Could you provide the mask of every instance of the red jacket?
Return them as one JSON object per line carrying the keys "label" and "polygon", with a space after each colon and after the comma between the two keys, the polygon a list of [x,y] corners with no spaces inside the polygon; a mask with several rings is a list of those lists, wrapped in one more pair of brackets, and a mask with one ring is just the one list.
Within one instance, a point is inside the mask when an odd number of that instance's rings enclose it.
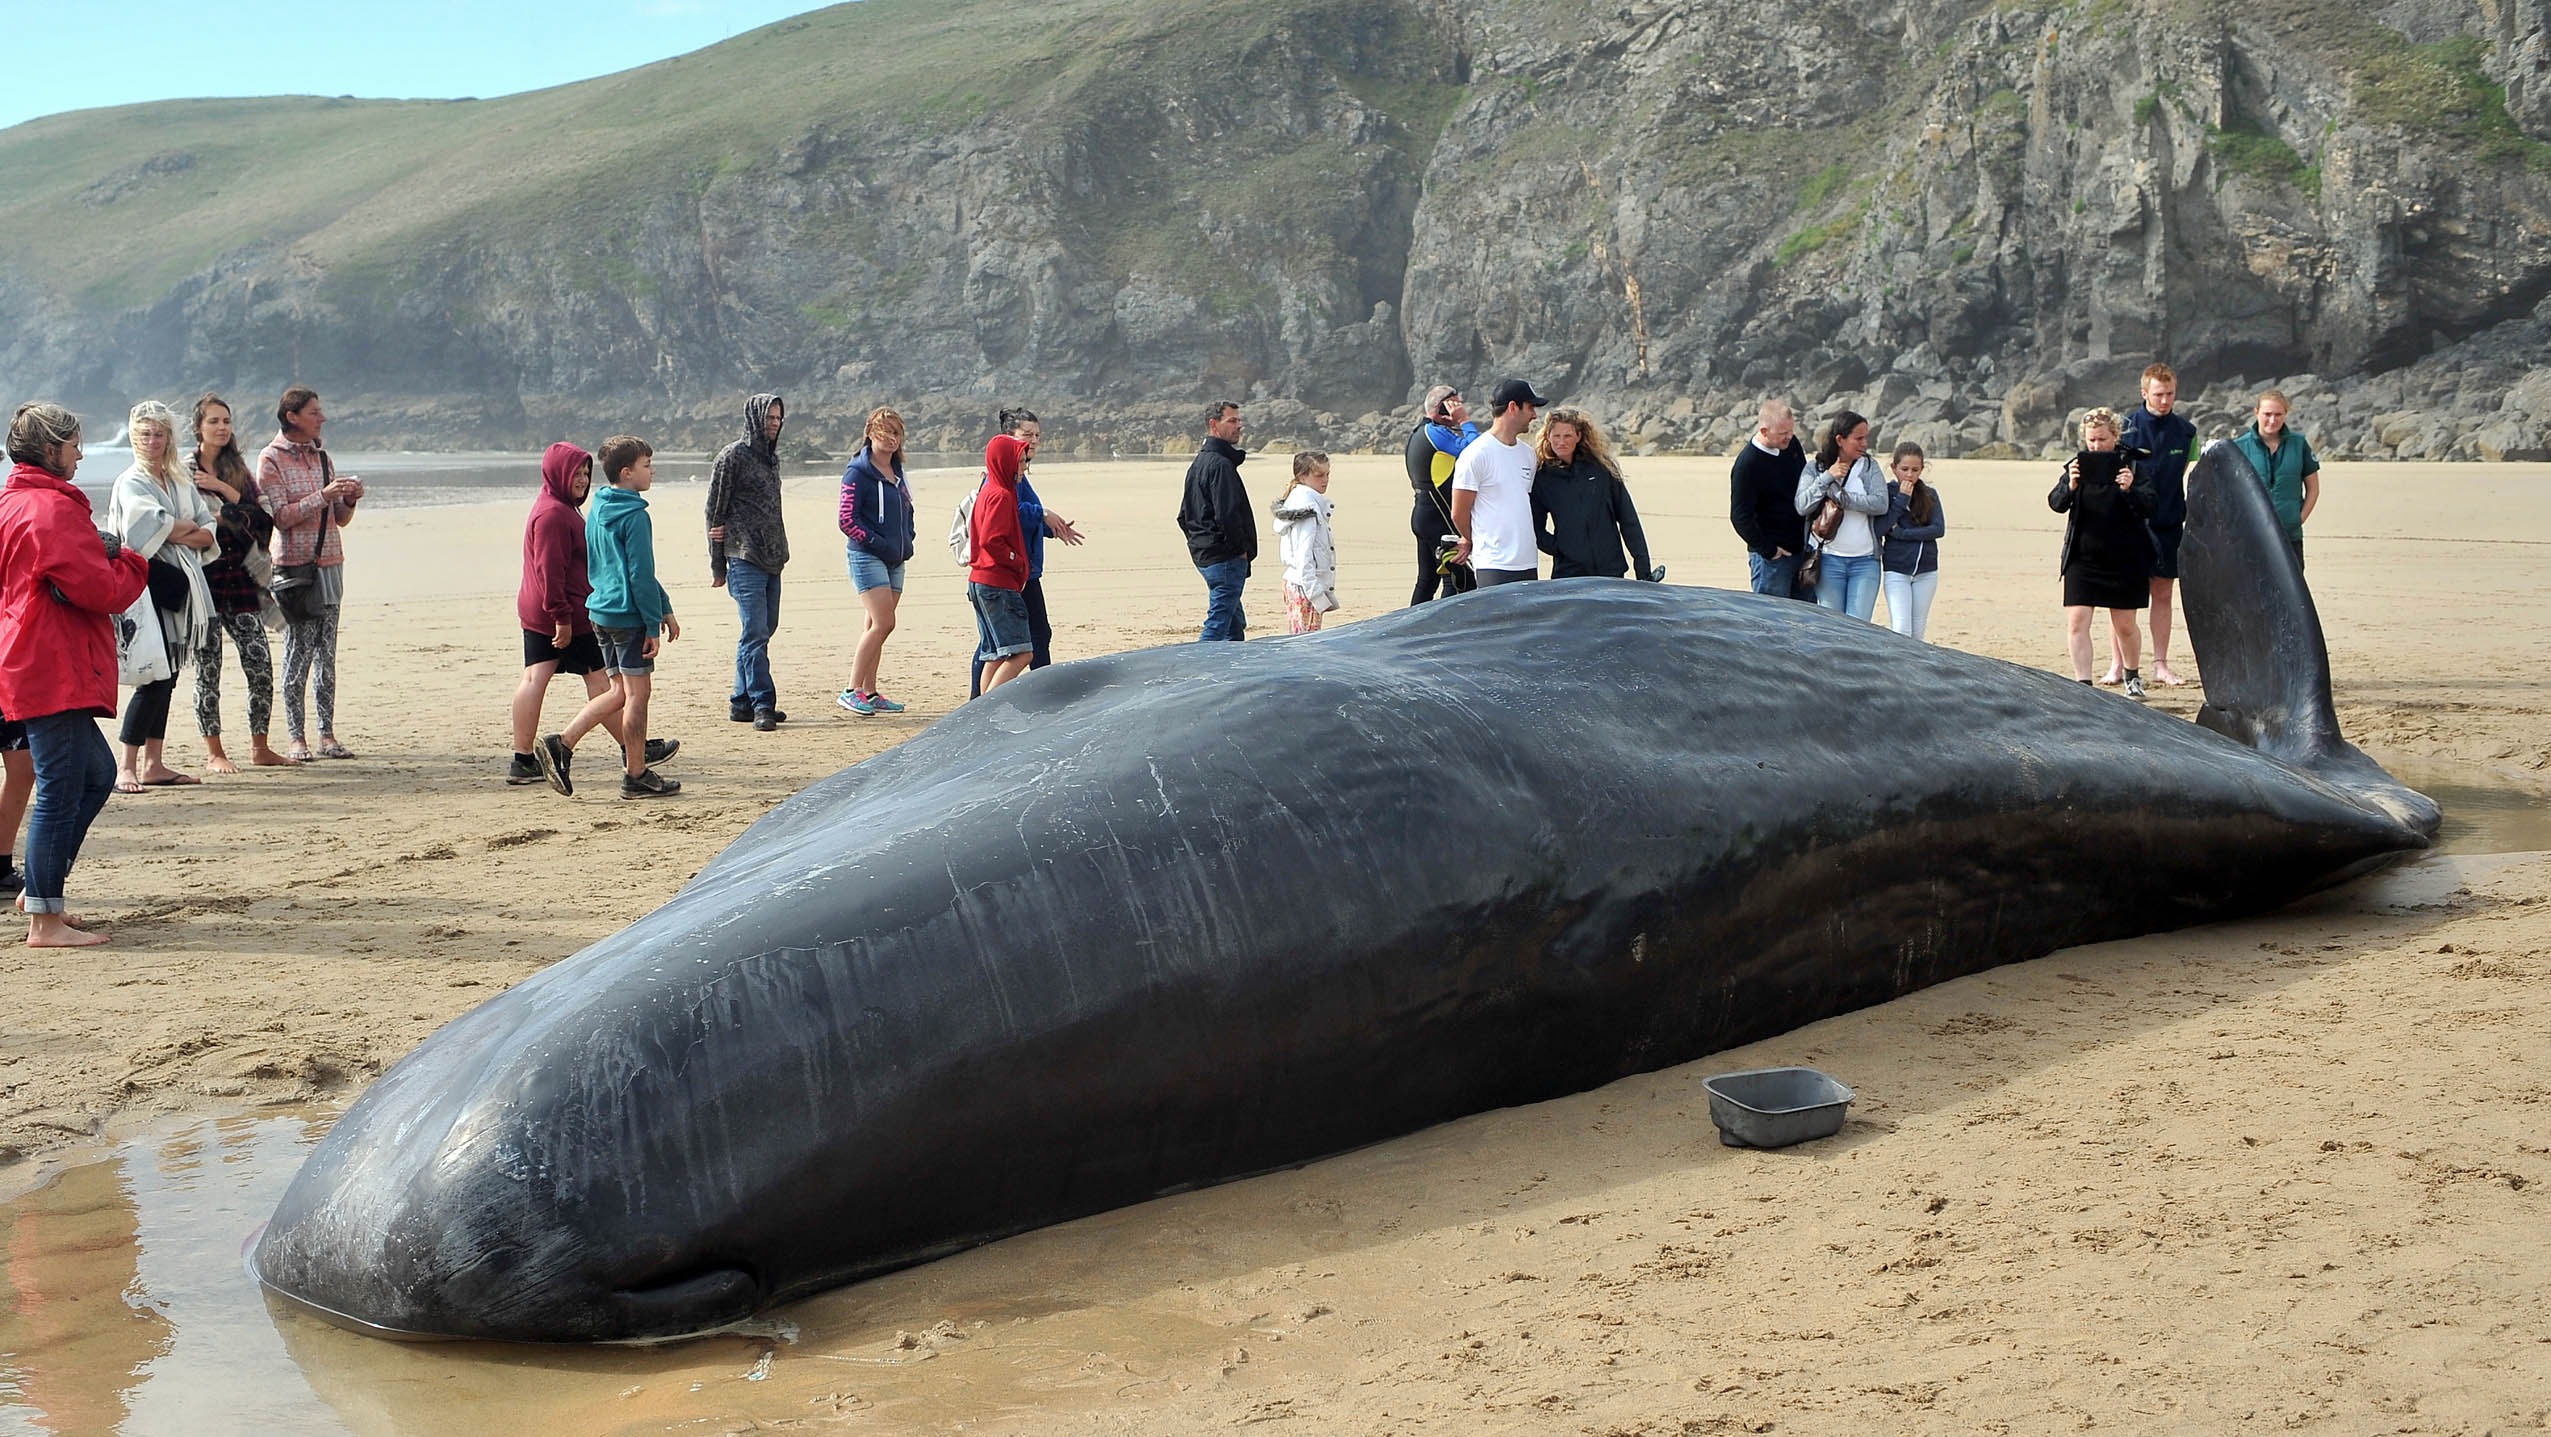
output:
{"label": "red jacket", "polygon": [[572,480],[579,467],[592,462],[592,456],[574,444],[561,442],[550,445],[541,462],[542,491],[533,504],[525,530],[522,573],[517,608],[523,630],[551,636],[558,621],[569,622],[573,635],[591,632],[586,602],[590,594],[585,517],[577,508]]}
{"label": "red jacket", "polygon": [[0,711],[21,721],[69,712],[111,717],[117,705],[119,671],[114,622],[148,587],[148,560],[128,548],[109,560],[87,496],[65,480],[34,465],[17,464],[0,494]]}
{"label": "red jacket", "polygon": [[1024,446],[1012,436],[1000,435],[991,440],[986,449],[986,476],[972,512],[970,532],[972,557],[969,578],[986,586],[1023,592],[1031,572],[1019,516],[1018,480],[1023,467]]}

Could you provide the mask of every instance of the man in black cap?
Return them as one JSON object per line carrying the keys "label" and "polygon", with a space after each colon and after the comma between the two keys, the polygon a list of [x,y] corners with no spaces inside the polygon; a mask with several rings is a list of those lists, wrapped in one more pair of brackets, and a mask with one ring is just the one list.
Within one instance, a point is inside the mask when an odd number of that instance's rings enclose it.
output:
{"label": "man in black cap", "polygon": [[1505,379],[1492,395],[1492,426],[1464,448],[1452,478],[1452,519],[1460,538],[1456,558],[1471,565],[1480,588],[1538,578],[1538,547],[1530,497],[1538,456],[1521,438],[1547,400],[1522,379]]}

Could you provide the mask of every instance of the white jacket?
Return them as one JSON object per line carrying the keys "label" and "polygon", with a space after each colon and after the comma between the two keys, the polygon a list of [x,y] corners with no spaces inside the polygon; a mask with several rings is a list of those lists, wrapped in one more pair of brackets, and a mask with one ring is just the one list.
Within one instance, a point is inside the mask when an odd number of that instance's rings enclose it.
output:
{"label": "white jacket", "polygon": [[172,670],[189,661],[202,645],[214,624],[214,609],[198,550],[167,543],[177,521],[182,519],[208,529],[216,528],[218,516],[182,466],[168,488],[135,465],[124,470],[113,483],[107,511],[107,526],[118,535],[124,546],[150,558],[172,561],[188,576],[189,598],[185,611],[162,610],[163,628],[177,652],[170,654]]}
{"label": "white jacket", "polygon": [[1315,609],[1325,613],[1339,607],[1335,595],[1336,559],[1331,520],[1333,505],[1326,495],[1297,482],[1271,507],[1284,570],[1283,581],[1305,596]]}

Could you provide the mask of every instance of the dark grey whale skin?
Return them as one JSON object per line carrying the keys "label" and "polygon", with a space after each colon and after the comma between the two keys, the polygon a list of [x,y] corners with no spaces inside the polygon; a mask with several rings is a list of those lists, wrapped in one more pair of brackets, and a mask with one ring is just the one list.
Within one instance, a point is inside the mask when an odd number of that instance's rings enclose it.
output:
{"label": "dark grey whale skin", "polygon": [[[254,1255],[260,1277],[285,1296],[386,1333],[547,1341],[652,1338],[708,1331],[790,1298],[1067,1218],[1327,1155],[1473,1112],[1577,1092],[2050,950],[2260,911],[2427,844],[2435,811],[2366,763],[2325,778],[2193,725],[2044,673],[1916,642],[1787,600],[1609,579],[1499,587],[1296,640],[1150,649],[1041,670],[781,804],[657,911],[446,1026],[361,1095],[297,1175]],[[2225,629],[2194,620],[2210,675]]]}

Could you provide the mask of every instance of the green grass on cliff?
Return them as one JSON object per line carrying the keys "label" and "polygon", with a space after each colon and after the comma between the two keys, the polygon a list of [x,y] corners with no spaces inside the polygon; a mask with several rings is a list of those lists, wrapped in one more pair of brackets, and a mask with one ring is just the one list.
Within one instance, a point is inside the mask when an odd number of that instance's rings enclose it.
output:
{"label": "green grass on cliff", "polygon": [[[658,199],[804,164],[808,136],[851,136],[893,145],[938,141],[986,117],[1009,117],[1024,137],[1087,131],[1101,107],[1156,88],[1294,27],[1314,45],[1335,12],[1387,8],[1366,0],[861,0],[776,23],[707,49],[611,76],[495,100],[400,102],[299,97],[168,102],[48,117],[0,132],[0,263],[96,309],[147,304],[220,257],[246,250],[287,251],[329,274],[332,284],[396,287],[438,243],[509,245],[543,232],[591,236],[594,281],[643,291],[646,276],[614,271],[612,221]],[[1365,81],[1358,96],[1390,116],[1423,152],[1450,114],[1460,88],[1397,77]]]}

